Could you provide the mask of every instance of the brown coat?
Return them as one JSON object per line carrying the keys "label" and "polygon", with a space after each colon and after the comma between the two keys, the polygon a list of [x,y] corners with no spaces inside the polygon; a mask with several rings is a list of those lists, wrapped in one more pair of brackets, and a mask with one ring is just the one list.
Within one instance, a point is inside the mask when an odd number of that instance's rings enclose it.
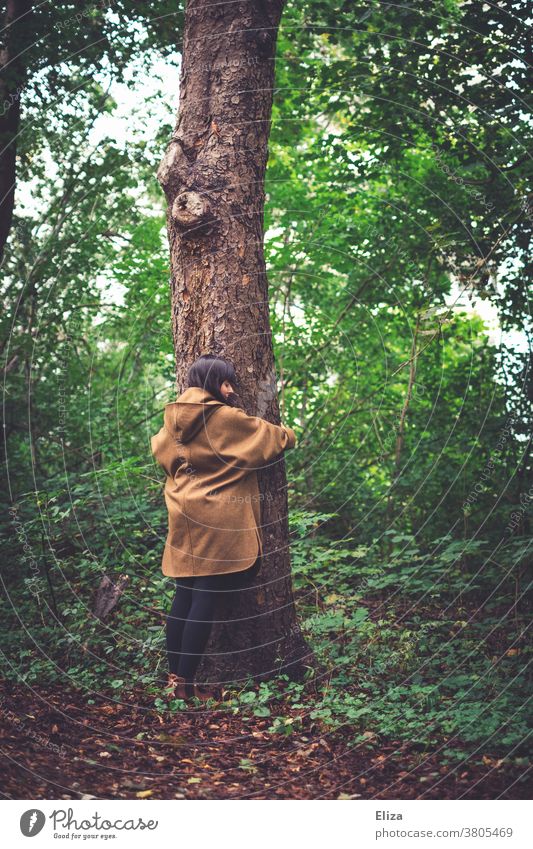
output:
{"label": "brown coat", "polygon": [[169,527],[162,560],[162,574],[174,577],[216,574],[242,571],[252,565],[263,550],[262,542],[260,500],[256,469],[275,461],[284,450],[296,446],[295,432],[289,427],[274,425],[258,417],[248,415],[242,410],[220,402],[204,389],[192,387],[185,390],[176,402],[165,405],[163,428],[151,439],[152,454],[166,473],[164,493],[168,514]]}

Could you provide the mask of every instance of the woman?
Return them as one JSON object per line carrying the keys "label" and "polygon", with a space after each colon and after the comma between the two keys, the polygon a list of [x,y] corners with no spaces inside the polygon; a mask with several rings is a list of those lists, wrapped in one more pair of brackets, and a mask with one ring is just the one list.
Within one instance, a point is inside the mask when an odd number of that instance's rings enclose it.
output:
{"label": "woman", "polygon": [[168,513],[169,527],[162,560],[162,573],[175,578],[176,590],[166,625],[168,668],[167,695],[185,700],[193,695],[202,700],[218,697],[217,691],[194,684],[194,678],[211,630],[217,601],[221,593],[241,588],[259,572],[262,552],[260,498],[256,469],[274,461],[284,450],[295,446],[295,433],[290,427],[274,425],[258,417],[247,415],[241,407],[235,390],[239,385],[233,366],[221,357],[203,354],[189,369],[186,389],[175,402],[165,406],[163,427],[151,440],[152,454],[166,473],[164,493]]}

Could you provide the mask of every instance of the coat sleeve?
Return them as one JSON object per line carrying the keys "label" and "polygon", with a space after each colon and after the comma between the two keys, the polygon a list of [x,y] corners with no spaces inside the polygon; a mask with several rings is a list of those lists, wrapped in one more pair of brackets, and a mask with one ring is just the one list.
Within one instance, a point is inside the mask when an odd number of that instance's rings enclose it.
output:
{"label": "coat sleeve", "polygon": [[235,458],[241,467],[253,469],[267,464],[272,461],[288,448],[294,448],[296,443],[296,436],[293,429],[285,425],[276,425],[256,416],[249,416],[240,408],[226,407],[225,415],[218,423],[224,428],[220,435],[220,451],[223,456]]}

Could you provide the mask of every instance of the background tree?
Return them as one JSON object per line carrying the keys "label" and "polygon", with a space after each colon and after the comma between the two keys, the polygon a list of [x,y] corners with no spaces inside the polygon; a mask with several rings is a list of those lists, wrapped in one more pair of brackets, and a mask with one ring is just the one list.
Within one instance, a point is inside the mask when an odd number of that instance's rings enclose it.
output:
{"label": "background tree", "polygon": [[48,3],[35,3],[31,0],[7,0],[2,19],[2,45],[0,51],[0,253],[1,258],[12,224],[17,176],[17,156],[30,157],[39,135],[24,131],[28,124],[24,119],[24,103],[31,113],[38,104],[40,114],[44,114],[55,102],[73,97],[78,88],[91,84],[94,74],[105,69],[111,69],[116,78],[121,78],[125,68],[131,60],[156,47],[164,54],[173,50],[175,27],[180,31],[182,15],[171,0],[140,0],[72,0],[60,4]]}

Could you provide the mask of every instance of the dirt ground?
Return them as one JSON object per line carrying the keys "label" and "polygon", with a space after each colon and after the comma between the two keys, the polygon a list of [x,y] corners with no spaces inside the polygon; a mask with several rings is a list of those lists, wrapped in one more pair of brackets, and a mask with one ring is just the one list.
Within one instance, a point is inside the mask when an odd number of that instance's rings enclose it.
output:
{"label": "dirt ground", "polygon": [[291,711],[298,728],[289,734],[272,734],[267,730],[274,720],[203,705],[175,713],[155,710],[152,695],[131,692],[122,702],[92,694],[95,704],[87,704],[87,694],[48,687],[38,690],[8,682],[3,685],[0,700],[2,797],[10,799],[128,799],[135,798],[174,799],[531,799],[531,774],[524,762],[501,760],[485,752],[458,765],[444,763],[440,751],[424,751],[414,743],[381,741],[372,749],[354,741],[348,729],[333,730],[310,717],[308,710]]}

